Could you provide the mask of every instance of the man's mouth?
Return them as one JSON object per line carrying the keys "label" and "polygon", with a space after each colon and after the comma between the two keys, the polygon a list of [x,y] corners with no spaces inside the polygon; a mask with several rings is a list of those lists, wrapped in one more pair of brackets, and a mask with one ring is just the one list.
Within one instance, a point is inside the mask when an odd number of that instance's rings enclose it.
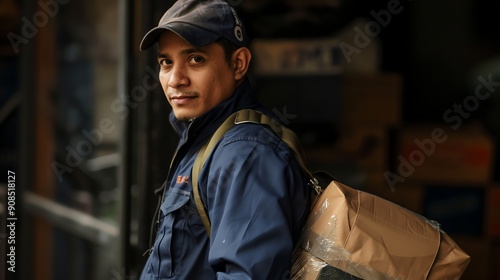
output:
{"label": "man's mouth", "polygon": [[170,97],[171,102],[178,105],[182,105],[187,103],[193,99],[197,97],[196,96],[190,95],[175,95]]}

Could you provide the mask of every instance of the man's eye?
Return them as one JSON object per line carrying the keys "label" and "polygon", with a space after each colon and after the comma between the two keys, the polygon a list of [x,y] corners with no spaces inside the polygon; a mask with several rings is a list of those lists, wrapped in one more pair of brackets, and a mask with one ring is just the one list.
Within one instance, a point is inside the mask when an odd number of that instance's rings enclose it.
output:
{"label": "man's eye", "polygon": [[191,59],[192,62],[196,63],[200,63],[204,61],[204,58],[201,56],[193,56]]}
{"label": "man's eye", "polygon": [[163,59],[159,61],[159,64],[162,66],[166,66],[172,63],[171,62],[171,61],[167,59]]}

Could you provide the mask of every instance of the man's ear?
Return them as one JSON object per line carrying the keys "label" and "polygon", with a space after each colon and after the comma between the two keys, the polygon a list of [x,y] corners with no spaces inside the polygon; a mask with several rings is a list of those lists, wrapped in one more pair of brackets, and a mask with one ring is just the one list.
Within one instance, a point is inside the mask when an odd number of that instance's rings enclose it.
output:
{"label": "man's ear", "polygon": [[241,47],[234,52],[232,56],[232,63],[236,80],[238,81],[242,79],[246,74],[249,68],[249,66],[251,59],[251,53],[249,49],[245,47]]}

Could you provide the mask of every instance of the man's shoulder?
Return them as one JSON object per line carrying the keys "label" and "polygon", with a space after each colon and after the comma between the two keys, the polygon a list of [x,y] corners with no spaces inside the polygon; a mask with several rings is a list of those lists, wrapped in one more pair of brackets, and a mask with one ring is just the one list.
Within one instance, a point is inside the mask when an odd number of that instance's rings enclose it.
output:
{"label": "man's shoulder", "polygon": [[281,140],[282,139],[267,126],[262,124],[248,123],[243,123],[234,126],[224,135],[216,149],[222,154],[218,155],[225,157],[230,156],[228,153],[238,157],[248,151],[259,152],[261,156],[280,158],[286,162],[289,162],[294,156],[293,152],[287,144]]}
{"label": "man's shoulder", "polygon": [[228,145],[235,142],[253,142],[258,143],[263,145],[267,145],[274,148],[279,145],[281,141],[280,137],[273,132],[270,128],[265,125],[261,124],[249,123],[243,123],[236,125],[228,131],[226,133],[222,139],[220,144],[223,146]]}

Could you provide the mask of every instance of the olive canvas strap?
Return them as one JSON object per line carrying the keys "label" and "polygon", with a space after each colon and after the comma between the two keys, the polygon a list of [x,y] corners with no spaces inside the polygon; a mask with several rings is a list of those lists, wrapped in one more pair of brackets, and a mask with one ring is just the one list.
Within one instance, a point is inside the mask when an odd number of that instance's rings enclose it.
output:
{"label": "olive canvas strap", "polygon": [[311,181],[311,185],[317,194],[321,193],[322,189],[304,161],[304,154],[298,138],[294,132],[278,123],[277,121],[258,111],[250,109],[244,109],[230,115],[216,131],[208,142],[201,147],[194,161],[192,172],[192,184],[194,197],[196,206],[209,237],[211,232],[211,227],[210,220],[205,207],[199,193],[198,178],[202,168],[206,160],[224,134],[235,125],[245,123],[252,123],[266,125],[272,129],[291,149],[302,170]]}

